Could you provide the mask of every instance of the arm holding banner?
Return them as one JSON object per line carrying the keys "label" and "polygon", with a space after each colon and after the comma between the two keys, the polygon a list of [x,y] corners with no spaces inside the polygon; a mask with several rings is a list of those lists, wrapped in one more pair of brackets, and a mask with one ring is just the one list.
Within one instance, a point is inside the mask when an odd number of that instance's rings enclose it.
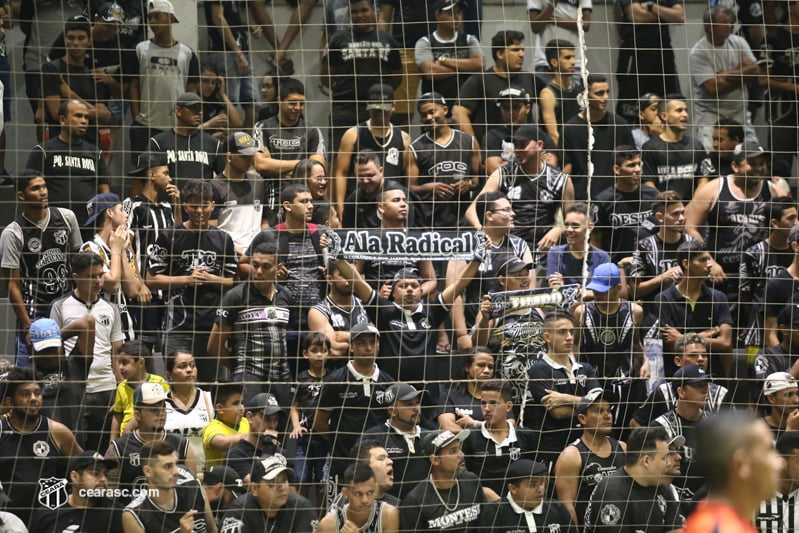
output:
{"label": "arm holding banner", "polygon": [[488,294],[484,295],[480,306],[480,310],[475,321],[475,327],[472,336],[472,341],[475,346],[488,346],[494,326],[494,321],[491,317],[491,298]]}
{"label": "arm holding banner", "polygon": [[[496,169],[489,177],[482,189],[473,201],[466,211],[465,216],[468,222],[478,229],[482,229],[483,221],[478,220],[477,215],[475,202],[477,197],[485,193],[499,191],[500,187],[500,169]],[[562,206],[565,212],[566,206]],[[573,197],[573,186],[572,188],[572,199]]]}
{"label": "arm holding banner", "polygon": [[360,298],[365,303],[370,302],[375,291],[372,288],[363,278],[354,266],[349,262],[339,257],[337,260],[337,267],[344,278],[350,280],[353,284],[354,294]]}
{"label": "arm holding banner", "polygon": [[477,273],[480,265],[485,258],[488,252],[488,240],[484,233],[478,233],[476,240],[477,243],[473,252],[472,258],[463,272],[454,284],[446,287],[441,295],[441,300],[447,307],[451,306],[457,297],[461,295]]}

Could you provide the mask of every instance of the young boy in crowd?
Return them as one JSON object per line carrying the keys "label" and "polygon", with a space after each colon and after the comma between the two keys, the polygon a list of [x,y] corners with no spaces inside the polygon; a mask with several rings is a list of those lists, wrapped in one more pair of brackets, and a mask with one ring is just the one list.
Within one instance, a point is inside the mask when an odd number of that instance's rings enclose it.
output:
{"label": "young boy in crowd", "polygon": [[139,340],[125,342],[120,348],[116,357],[116,361],[120,374],[124,379],[117,387],[113,408],[113,414],[111,430],[111,440],[117,439],[127,428],[128,432],[136,428],[133,426],[127,427],[134,417],[134,408],[133,395],[137,386],[146,382],[160,383],[166,393],[170,389],[164,377],[148,372],[152,355],[150,349]]}
{"label": "young boy in crowd", "polygon": [[290,411],[292,430],[290,435],[291,439],[298,439],[295,466],[296,480],[300,485],[300,493],[308,498],[309,484],[314,484],[318,491],[317,497],[321,496],[322,485],[327,452],[325,447],[312,440],[309,432],[313,424],[313,418],[317,407],[323,379],[327,372],[325,365],[330,354],[331,342],[325,334],[320,332],[310,332],[303,338],[302,355],[308,362],[310,368],[299,373],[296,386],[292,387],[293,399]]}
{"label": "young boy in crowd", "polygon": [[206,467],[221,465],[227,452],[240,440],[246,437],[250,430],[248,420],[243,417],[244,413],[242,386],[236,383],[227,383],[219,386],[216,393],[215,413],[216,417],[203,429],[203,443],[206,460]]}

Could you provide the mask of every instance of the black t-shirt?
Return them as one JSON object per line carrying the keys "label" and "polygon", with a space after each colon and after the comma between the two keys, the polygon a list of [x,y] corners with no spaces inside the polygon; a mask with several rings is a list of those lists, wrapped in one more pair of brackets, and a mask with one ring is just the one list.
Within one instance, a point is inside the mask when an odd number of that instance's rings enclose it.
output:
{"label": "black t-shirt", "polygon": [[698,140],[685,135],[680,141],[666,142],[658,136],[654,136],[642,146],[642,179],[646,181],[652,181],[660,191],[671,190],[675,191],[686,201],[692,198],[698,179],[704,177],[714,178],[716,170],[712,163],[712,159]]}
{"label": "black t-shirt", "polygon": [[[193,231],[182,225],[168,229],[160,234],[149,255],[149,273],[170,276],[190,276],[194,270],[204,270],[213,275],[229,277],[235,276],[238,268],[237,258],[232,239],[229,234],[213,226],[201,231]],[[169,297],[169,311],[167,315],[166,330],[187,332],[210,331],[224,292],[220,285],[211,286],[201,285],[196,287],[189,287],[171,290]]]}
{"label": "black t-shirt", "polygon": [[449,356],[442,357],[447,361],[440,361],[435,357],[438,331],[438,327],[449,314],[450,307],[442,302],[440,293],[434,301],[420,303],[415,311],[408,313],[392,301],[383,298],[373,291],[372,296],[364,305],[372,321],[381,332],[379,356],[381,368],[399,380],[405,382],[420,383],[424,381],[440,379],[449,379]]}
{"label": "black t-shirt", "polygon": [[247,493],[236,499],[225,512],[219,533],[273,533],[314,533],[314,525],[317,521],[316,511],[307,499],[294,493],[289,493],[287,501],[274,518],[268,518],[260,506],[252,493]]}
{"label": "black t-shirt", "polygon": [[352,107],[354,103],[364,111],[368,100],[367,93],[370,87],[377,83],[386,83],[386,75],[401,71],[401,63],[398,42],[390,34],[376,30],[358,33],[348,29],[337,32],[330,37],[326,57],[322,60],[328,62],[332,76],[332,85],[331,90],[334,105]]}
{"label": "black t-shirt", "polygon": [[165,153],[171,177],[180,185],[180,180],[191,179],[212,179],[215,174],[221,174],[226,166],[225,152],[220,141],[198,129],[189,136],[178,135],[173,128],[159,133],[150,138],[147,150],[151,152]]}
{"label": "black t-shirt", "polygon": [[243,439],[239,440],[234,446],[230,448],[225,457],[224,465],[229,467],[236,471],[242,479],[251,473],[255,462],[279,454],[286,456],[284,449],[279,446],[279,442],[274,437],[264,435],[261,440],[258,448],[247,440]]}
{"label": "black t-shirt", "polygon": [[602,231],[603,241],[602,248],[610,252],[613,262],[618,263],[621,259],[633,255],[640,240],[653,234],[657,231],[658,224],[651,210],[651,206],[658,193],[656,189],[642,184],[635,192],[624,192],[612,187],[601,192],[594,200],[597,211],[595,223],[597,229]]}
{"label": "black t-shirt", "polygon": [[98,193],[99,186],[109,184],[108,169],[99,149],[94,145],[85,141],[75,144],[66,143],[56,136],[45,142],[34,146],[28,158],[25,168],[36,170],[45,178],[48,189],[49,206],[54,207],[64,207],[70,209],[76,214],[79,223],[82,227],[88,218],[86,203]]}
{"label": "black t-shirt", "polygon": [[[107,85],[93,82],[91,71],[93,67],[86,64],[78,66],[72,65],[60,58],[46,63],[42,66],[42,97],[57,96],[61,99],[61,82],[66,83],[72,91],[82,99],[91,104],[104,103],[112,96]],[[58,117],[51,116],[46,108],[47,122],[58,125]]]}
{"label": "black t-shirt", "polygon": [[418,39],[428,34],[430,30],[429,17],[429,5],[425,2],[420,2],[412,0],[384,0],[380,5],[391,5],[394,10],[393,14],[392,35],[403,48],[409,49],[413,50]]}
{"label": "black t-shirt", "polygon": [[655,300],[659,306],[660,312],[659,316],[661,325],[673,327],[683,334],[691,332],[700,332],[724,324],[733,324],[729,306],[726,296],[722,293],[705,285],[702,286],[700,297],[696,302],[690,302],[677,290],[676,286],[672,285],[657,296]]}
{"label": "black t-shirt", "polygon": [[[659,21],[652,23],[634,23],[626,16],[624,8],[634,3],[646,3],[635,0],[615,0],[621,12],[622,20],[619,26],[619,35],[621,39],[621,47],[627,49],[634,49],[637,53],[653,51],[658,53],[662,50],[671,49],[672,46],[670,36],[669,26]],[[659,0],[657,5],[668,8],[683,4],[681,0]]]}
{"label": "black t-shirt", "polygon": [[319,128],[307,125],[304,118],[300,117],[298,123],[293,126],[285,126],[280,122],[279,117],[276,115],[255,124],[254,135],[260,143],[268,149],[271,158],[281,160],[299,160],[308,158],[313,155],[325,155],[324,137]]}
{"label": "black t-shirt", "polygon": [[436,489],[429,480],[421,483],[402,500],[399,508],[400,516],[400,531],[412,531],[417,532],[446,530],[453,533],[465,532],[475,525],[485,501],[480,482],[476,475],[470,472],[464,472],[456,477],[457,486],[453,485],[450,489]]}
{"label": "black t-shirt", "polygon": [[644,487],[633,480],[621,467],[611,476],[600,481],[591,498],[585,518],[585,533],[604,532],[633,533],[637,530],[645,529],[649,533],[664,533],[681,527],[684,519],[680,512],[679,503],[673,499],[666,485],[660,484],[653,487]]}
{"label": "black t-shirt", "polygon": [[35,510],[28,530],[42,533],[63,533],[69,531],[85,533],[108,533],[114,531],[122,531],[121,514],[122,509],[114,506],[112,501],[105,499],[95,503],[93,507],[85,508],[75,508],[68,503],[55,509],[41,507]]}
{"label": "black t-shirt", "polygon": [[588,192],[588,122],[577,114],[564,125],[560,143],[563,150],[563,165],[572,164],[571,173],[576,200],[586,200],[590,191],[591,199],[607,188],[613,186],[615,147],[621,145],[635,145],[631,127],[625,119],[608,111],[602,119],[591,123],[594,143],[591,154],[591,160],[594,165],[591,183],[591,190]]}
{"label": "black t-shirt", "polygon": [[790,303],[795,303],[799,302],[799,281],[795,278],[786,270],[782,270],[775,276],[767,280],[764,296],[764,308],[766,317],[776,318],[783,307]]}
{"label": "black t-shirt", "polygon": [[492,68],[480,73],[474,73],[461,87],[457,104],[464,107],[470,112],[470,120],[477,139],[483,139],[487,130],[493,127],[505,124],[500,108],[495,104],[501,90],[507,89],[511,86],[521,86],[533,98],[539,93],[538,89],[540,85],[534,74],[527,72],[510,73],[510,77],[503,77],[499,75]]}

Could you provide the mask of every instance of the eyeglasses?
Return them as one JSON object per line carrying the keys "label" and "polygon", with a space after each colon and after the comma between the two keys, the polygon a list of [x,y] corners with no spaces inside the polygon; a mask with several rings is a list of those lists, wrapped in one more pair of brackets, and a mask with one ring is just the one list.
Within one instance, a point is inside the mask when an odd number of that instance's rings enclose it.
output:
{"label": "eyeglasses", "polygon": [[490,211],[494,212],[511,213],[513,212],[513,209],[510,207],[506,207],[502,208],[497,208]]}

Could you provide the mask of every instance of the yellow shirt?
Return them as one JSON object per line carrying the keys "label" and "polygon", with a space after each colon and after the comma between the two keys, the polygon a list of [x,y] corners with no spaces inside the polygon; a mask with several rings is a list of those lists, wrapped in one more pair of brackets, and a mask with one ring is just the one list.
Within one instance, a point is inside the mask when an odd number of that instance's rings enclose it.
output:
{"label": "yellow shirt", "polygon": [[217,451],[211,448],[210,443],[213,438],[218,435],[226,436],[231,436],[237,434],[247,434],[250,430],[248,419],[243,417],[238,426],[232,427],[218,419],[214,419],[204,428],[202,436],[205,455],[205,467],[223,465],[226,451]]}
{"label": "yellow shirt", "polygon": [[[119,429],[121,435],[127,423],[132,419],[134,411],[134,406],[133,397],[135,388],[130,385],[127,379],[120,383],[117,387],[113,409],[113,413],[123,413],[123,419]],[[153,374],[148,373],[144,382],[151,382],[160,383],[167,393],[169,390],[169,385],[163,377]]]}

